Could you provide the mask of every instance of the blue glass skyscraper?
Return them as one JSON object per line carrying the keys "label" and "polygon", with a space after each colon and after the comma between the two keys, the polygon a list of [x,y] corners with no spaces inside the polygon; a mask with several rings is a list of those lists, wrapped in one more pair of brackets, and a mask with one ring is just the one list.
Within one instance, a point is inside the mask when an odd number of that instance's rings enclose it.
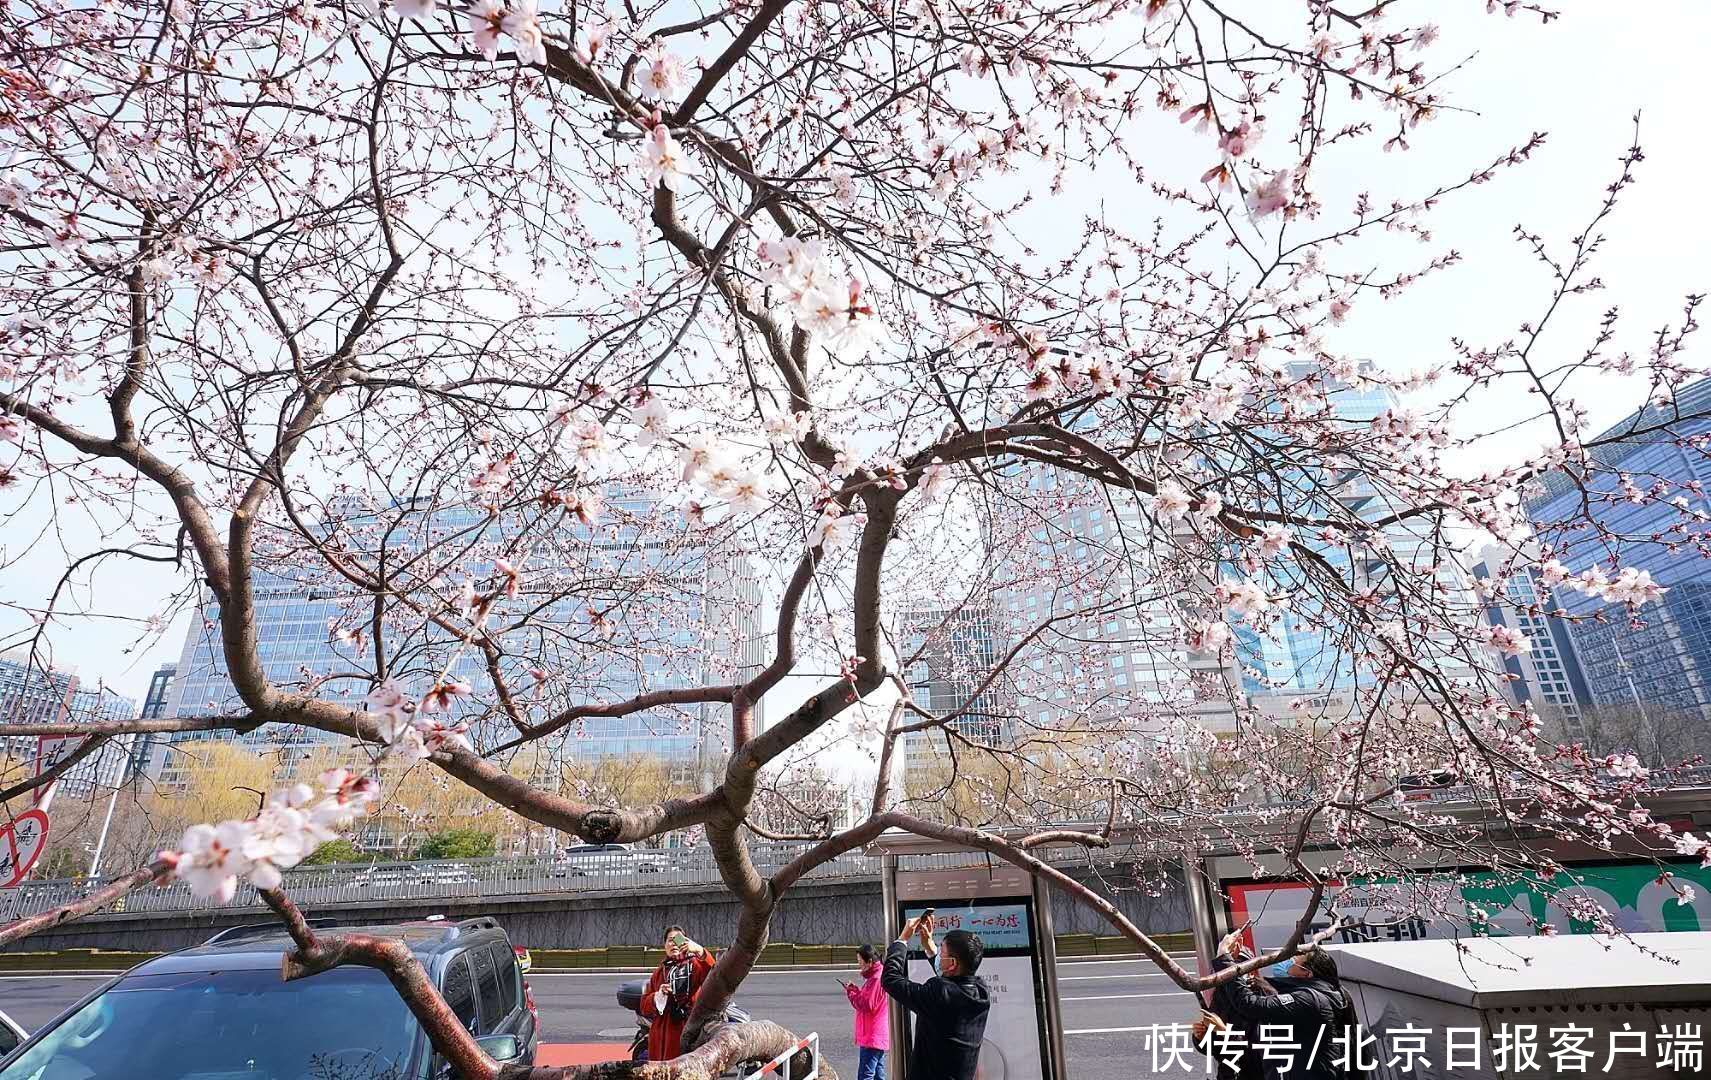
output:
{"label": "blue glass skyscraper", "polygon": [[1648,405],[1607,430],[1591,443],[1612,442],[1593,451],[1599,468],[1579,483],[1564,471],[1549,472],[1527,494],[1524,508],[1540,534],[1571,574],[1601,566],[1609,572],[1613,554],[1622,566],[1646,571],[1669,591],[1660,599],[1635,610],[1559,585],[1553,598],[1566,614],[1593,707],[1604,710],[1632,710],[1653,724],[1670,715],[1702,731],[1711,720],[1711,532],[1711,459],[1706,452],[1711,443],[1711,380],[1700,380],[1681,390],[1673,403]]}

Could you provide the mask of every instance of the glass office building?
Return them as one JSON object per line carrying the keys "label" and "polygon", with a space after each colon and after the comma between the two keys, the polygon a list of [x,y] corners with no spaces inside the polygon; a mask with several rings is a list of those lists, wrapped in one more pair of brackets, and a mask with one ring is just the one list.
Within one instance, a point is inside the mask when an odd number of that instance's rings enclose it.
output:
{"label": "glass office building", "polygon": [[[500,667],[524,723],[539,723],[571,705],[621,702],[646,691],[738,680],[762,666],[766,643],[759,631],[761,589],[749,560],[714,553],[650,496],[608,494],[606,516],[597,526],[581,526],[556,509],[495,519],[477,508],[340,510],[336,536],[322,540],[371,573],[385,569],[407,585],[384,614],[387,673],[414,695],[424,694],[445,674],[470,684],[476,692],[455,704],[455,714],[470,722],[477,746],[493,746],[517,733],[496,697],[483,654],[422,614],[445,609],[468,575],[483,594],[499,584],[496,558],[521,567],[519,595],[498,600],[486,623],[506,649]],[[358,707],[369,689],[375,665],[372,634],[374,598],[333,573],[321,556],[308,551],[299,559],[275,556],[256,577],[258,655],[270,680],[279,688]],[[688,705],[647,710],[623,717],[583,718],[543,742],[556,757],[577,762],[640,754],[703,769],[723,754],[726,707]],[[218,605],[208,598],[185,640],[173,692],[171,716],[242,715],[243,706],[227,674],[221,643]],[[341,739],[313,729],[268,725],[246,735],[186,733],[178,741],[233,737],[259,748],[298,751]]]}
{"label": "glass office building", "polygon": [[[129,720],[138,715],[133,701],[103,686],[84,683],[73,671],[42,668],[39,658],[32,664],[27,648],[0,657],[0,719],[7,723],[92,722]],[[58,790],[73,797],[86,797],[97,787],[109,787],[121,782],[128,772],[133,736],[122,736],[110,741],[61,777]],[[31,772],[36,755],[38,736],[10,736],[0,739],[0,751]]]}
{"label": "glass office building", "polygon": [[[1515,566],[1510,570],[1500,592],[1492,591],[1485,608],[1486,624],[1520,629],[1531,647],[1526,654],[1503,656],[1504,668],[1511,677],[1510,690],[1517,703],[1529,705],[1543,718],[1557,725],[1555,734],[1573,740],[1585,739],[1582,709],[1591,699],[1568,621],[1551,614],[1556,606],[1550,592],[1531,566]],[[1477,578],[1490,582],[1503,572],[1507,562],[1501,549],[1489,548],[1472,570]]]}
{"label": "glass office building", "polygon": [[[1244,691],[1253,700],[1333,694],[1373,682],[1373,675],[1355,665],[1339,613],[1322,610],[1293,577],[1273,576],[1271,586],[1281,593],[1291,593],[1295,606],[1264,635],[1245,622],[1232,622]],[[1360,587],[1376,586],[1397,565],[1419,572],[1434,566],[1447,595],[1461,598],[1470,628],[1478,616],[1468,584],[1435,549],[1427,520],[1416,523],[1394,521],[1377,530],[1379,540],[1355,551],[1298,536],[1345,581]],[[1323,470],[1301,477],[1303,500],[1292,507],[1293,512],[1373,521],[1391,515],[1398,507],[1361,472]],[[1352,428],[1368,426],[1388,409],[1403,407],[1400,398],[1389,386],[1363,381],[1356,383],[1330,383],[1325,396],[1335,421]],[[1455,656],[1455,635],[1441,631],[1428,636],[1434,645],[1431,665],[1450,680],[1464,680],[1473,674],[1465,659]],[[1295,362],[1285,368],[1290,377],[1327,379],[1316,365]],[[1275,574],[1295,573],[1283,563]]]}
{"label": "glass office building", "polygon": [[1711,540],[1711,418],[1711,380],[1701,380],[1681,390],[1673,403],[1649,406],[1624,419],[1590,442],[1614,441],[1593,451],[1600,467],[1579,484],[1562,472],[1547,473],[1526,495],[1525,508],[1541,537],[1572,574],[1608,564],[1612,552],[1619,552],[1620,565],[1648,571],[1668,592],[1659,600],[1634,610],[1563,586],[1555,589],[1555,601],[1572,621],[1570,629],[1593,710],[1607,714],[1630,713],[1643,724],[1679,723],[1691,732],[1711,724],[1711,562],[1705,555]]}

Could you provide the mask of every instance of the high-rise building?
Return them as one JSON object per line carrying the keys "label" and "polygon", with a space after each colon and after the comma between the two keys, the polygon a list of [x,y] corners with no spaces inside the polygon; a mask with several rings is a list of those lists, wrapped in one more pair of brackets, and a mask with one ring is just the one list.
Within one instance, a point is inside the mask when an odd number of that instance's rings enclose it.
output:
{"label": "high-rise building", "polygon": [[1607,563],[1613,551],[1620,551],[1621,567],[1645,571],[1668,591],[1663,597],[1636,610],[1565,586],[1554,590],[1555,603],[1563,610],[1586,683],[1588,722],[1631,724],[1631,739],[1612,732],[1608,738],[1669,759],[1682,751],[1704,752],[1711,735],[1711,561],[1705,554],[1711,531],[1705,523],[1711,509],[1711,378],[1684,387],[1670,404],[1649,404],[1589,442],[1606,443],[1593,452],[1598,468],[1578,479],[1561,470],[1544,475],[1526,494],[1524,506],[1543,542],[1573,575]]}
{"label": "high-rise building", "polygon": [[[476,743],[490,745],[516,732],[493,694],[484,655],[421,613],[444,610],[468,572],[481,592],[493,589],[500,557],[521,569],[519,594],[499,600],[486,625],[500,632],[506,652],[500,666],[523,723],[537,724],[571,705],[621,702],[646,691],[739,680],[764,665],[760,586],[749,560],[713,552],[649,495],[609,493],[602,523],[584,527],[555,509],[521,524],[517,516],[494,517],[473,508],[337,507],[336,540],[343,556],[373,571],[394,566],[408,585],[386,613],[387,674],[412,694],[422,695],[443,678],[462,680],[478,692],[454,704],[454,714],[473,722]],[[320,554],[307,551],[300,560],[276,557],[256,577],[256,633],[261,664],[274,685],[358,707],[370,686],[374,598],[331,571]],[[723,758],[726,709],[693,703],[614,717],[583,717],[542,743],[559,759],[579,761],[628,756],[669,758],[687,774],[712,769]],[[224,664],[218,606],[209,596],[191,627],[177,669],[170,716],[241,715],[243,708]],[[266,725],[249,734],[185,733],[177,742],[232,738],[291,756],[340,739],[321,731]]]}
{"label": "high-rise building", "polygon": [[[62,794],[80,798],[88,797],[98,789],[114,788],[125,782],[131,771],[135,735],[115,736],[64,775],[59,783]],[[138,710],[135,701],[104,687],[85,689],[80,687],[73,692],[69,718],[74,722],[122,722],[137,718]]]}
{"label": "high-rise building", "polygon": [[[1001,627],[990,604],[975,604],[956,610],[921,610],[899,614],[899,655],[909,663],[903,672],[916,705],[948,720],[945,725],[959,740],[982,746],[1006,746],[1014,739],[1017,707],[1008,679],[988,680],[1001,658]],[[938,764],[948,760],[952,735],[941,729],[928,729],[906,735],[903,748],[905,778],[924,778]]]}
{"label": "high-rise building", "polygon": [[[7,723],[38,724],[61,718],[70,710],[78,682],[75,674],[44,666],[38,658],[33,660],[28,649],[19,647],[0,656],[0,719]],[[26,762],[34,759],[36,736],[9,736],[0,740],[0,752],[16,761]]]}
{"label": "high-rise building", "polygon": [[[143,719],[160,719],[168,715],[177,668],[177,663],[166,663],[158,667],[153,674],[139,715]],[[170,742],[163,734],[145,733],[136,736],[133,746],[132,776],[158,779],[164,763],[164,748]]]}
{"label": "high-rise building", "polygon": [[[1552,614],[1557,604],[1531,565],[1511,565],[1500,548],[1488,547],[1473,568],[1473,574],[1487,584],[1486,624],[1520,629],[1531,648],[1523,654],[1504,656],[1504,666],[1511,678],[1510,690],[1517,703],[1529,705],[1543,718],[1557,725],[1557,733],[1572,740],[1584,738],[1582,707],[1590,701],[1585,675],[1581,667],[1568,622]],[[1501,590],[1488,584],[1502,578]]]}
{"label": "high-rise building", "polygon": [[[138,716],[134,701],[100,685],[90,686],[79,679],[75,672],[43,667],[39,659],[32,661],[28,650],[14,650],[0,658],[0,718],[9,723],[46,723],[59,720],[82,723],[127,721]],[[98,787],[115,787],[129,772],[133,735],[114,738],[73,767],[59,779],[57,790],[72,797],[87,797]],[[0,741],[0,751],[19,763],[33,763],[37,753],[38,736],[10,736]]]}
{"label": "high-rise building", "polygon": [[[1295,605],[1268,633],[1260,634],[1245,622],[1232,624],[1245,693],[1264,711],[1267,697],[1294,698],[1332,694],[1340,700],[1353,700],[1344,693],[1374,680],[1354,663],[1348,629],[1336,611],[1322,610],[1313,599],[1313,589],[1294,589],[1299,580],[1274,580],[1279,591],[1294,593]],[[1428,518],[1388,521],[1361,541],[1358,550],[1299,537],[1353,588],[1377,585],[1398,566],[1415,574],[1434,573],[1440,594],[1473,628],[1478,618],[1474,596],[1452,559],[1445,557]],[[1390,519],[1399,507],[1361,471],[1321,469],[1301,475],[1299,497],[1292,511],[1335,515],[1351,522]],[[1331,382],[1324,388],[1332,420],[1351,427],[1369,425],[1386,411],[1404,407],[1390,386],[1365,378],[1346,383]],[[1461,683],[1474,675],[1467,657],[1458,655],[1458,633],[1441,626],[1427,635],[1434,647],[1430,663],[1445,679]],[[1289,378],[1325,380],[1319,366],[1295,361],[1285,368]],[[1360,365],[1363,374],[1374,371],[1369,361]]]}

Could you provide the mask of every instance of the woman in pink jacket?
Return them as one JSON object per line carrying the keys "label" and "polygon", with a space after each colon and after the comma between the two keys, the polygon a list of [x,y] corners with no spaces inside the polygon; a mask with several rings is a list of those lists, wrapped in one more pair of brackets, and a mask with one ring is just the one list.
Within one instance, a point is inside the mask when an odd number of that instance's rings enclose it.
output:
{"label": "woman in pink jacket", "polygon": [[881,985],[882,966],[879,952],[873,945],[862,945],[858,951],[862,984],[843,983],[846,994],[854,1010],[854,1039],[859,1052],[856,1080],[885,1080],[885,1056],[889,1046],[889,1020],[888,999]]}

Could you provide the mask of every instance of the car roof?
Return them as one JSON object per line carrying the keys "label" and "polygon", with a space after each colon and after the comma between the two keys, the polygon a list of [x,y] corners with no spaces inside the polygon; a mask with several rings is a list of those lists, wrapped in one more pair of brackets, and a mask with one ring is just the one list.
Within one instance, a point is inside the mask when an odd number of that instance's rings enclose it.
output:
{"label": "car roof", "polygon": [[[294,942],[278,924],[252,924],[230,928],[201,944],[144,962],[126,975],[172,974],[192,971],[279,969],[282,954],[295,946]],[[426,920],[377,925],[318,925],[312,922],[312,928],[318,932],[332,933],[349,932],[402,939],[419,958],[429,959],[437,955],[495,942],[509,942],[503,930],[490,916],[459,921]]]}

